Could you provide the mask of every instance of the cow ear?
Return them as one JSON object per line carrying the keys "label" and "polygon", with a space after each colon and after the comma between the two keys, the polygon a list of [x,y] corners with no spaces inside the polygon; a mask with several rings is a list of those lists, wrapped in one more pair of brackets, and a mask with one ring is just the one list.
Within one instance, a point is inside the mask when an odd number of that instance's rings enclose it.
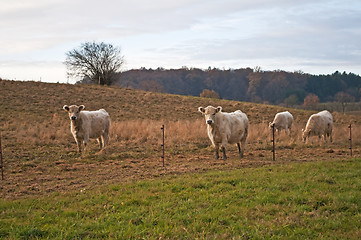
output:
{"label": "cow ear", "polygon": [[79,108],[79,112],[85,109],[85,106],[84,105],[80,105]]}
{"label": "cow ear", "polygon": [[222,107],[220,106],[218,106],[216,110],[216,112],[221,112],[222,111]]}
{"label": "cow ear", "polygon": [[198,110],[199,112],[204,113],[205,113],[205,109],[203,107],[199,107]]}
{"label": "cow ear", "polygon": [[66,112],[69,112],[69,108],[68,105],[64,105],[63,108]]}

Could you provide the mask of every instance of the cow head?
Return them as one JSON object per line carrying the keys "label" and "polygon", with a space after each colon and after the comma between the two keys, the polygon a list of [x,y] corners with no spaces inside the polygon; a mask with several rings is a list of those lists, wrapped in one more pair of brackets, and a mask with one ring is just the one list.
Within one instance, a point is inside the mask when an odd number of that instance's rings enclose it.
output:
{"label": "cow head", "polygon": [[212,106],[209,106],[205,108],[201,107],[198,108],[198,111],[202,113],[205,117],[206,123],[210,125],[213,125],[215,122],[216,114],[222,110],[222,107],[219,106],[216,108]]}
{"label": "cow head", "polygon": [[75,121],[78,119],[79,119],[80,112],[84,109],[85,109],[85,106],[84,105],[80,105],[80,106],[75,105],[67,106],[69,105],[64,105],[63,108],[66,112],[68,112],[70,120]]}

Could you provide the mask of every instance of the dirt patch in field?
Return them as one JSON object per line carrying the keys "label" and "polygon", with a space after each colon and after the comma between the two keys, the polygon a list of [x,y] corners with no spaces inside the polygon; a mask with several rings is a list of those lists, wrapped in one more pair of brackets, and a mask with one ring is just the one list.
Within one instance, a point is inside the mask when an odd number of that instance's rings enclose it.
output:
{"label": "dirt patch in field", "polygon": [[[126,152],[118,147],[109,148],[105,154],[98,154],[94,148],[88,153],[81,155],[65,147],[64,151],[61,151],[62,146],[44,146],[30,147],[24,146],[7,146],[4,151],[5,169],[5,180],[1,181],[1,198],[12,199],[42,196],[57,192],[61,193],[82,191],[105,185],[117,184],[144,179],[158,178],[167,175],[177,175],[181,174],[203,172],[211,170],[228,170],[277,164],[299,163],[309,161],[327,161],[337,159],[341,160],[350,158],[349,153],[344,147],[328,145],[324,146],[309,145],[300,147],[288,146],[280,146],[276,153],[276,161],[272,161],[272,154],[270,150],[259,149],[249,146],[244,158],[239,158],[235,146],[228,150],[228,160],[215,160],[212,147],[196,147],[185,146],[180,152],[173,149],[166,153],[164,168],[158,146],[131,149]],[[361,157],[360,151],[354,149],[354,156]]]}

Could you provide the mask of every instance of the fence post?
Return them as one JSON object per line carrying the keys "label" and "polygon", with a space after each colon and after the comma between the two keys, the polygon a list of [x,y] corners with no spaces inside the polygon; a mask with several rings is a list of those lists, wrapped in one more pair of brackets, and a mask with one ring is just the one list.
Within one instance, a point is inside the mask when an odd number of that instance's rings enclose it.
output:
{"label": "fence post", "polygon": [[1,137],[1,132],[0,134],[0,160],[1,176],[2,180],[4,180],[4,173],[3,158],[2,152]]}
{"label": "fence post", "polygon": [[161,143],[162,149],[162,156],[161,156],[163,164],[163,167],[165,167],[165,138],[164,129],[165,131],[164,127],[164,123],[161,128],[162,132],[162,145]]}
{"label": "fence post", "polygon": [[351,122],[348,127],[350,129],[349,132],[349,141],[350,145],[349,150],[350,148],[350,154],[352,158],[352,127]]}
{"label": "fence post", "polygon": [[272,130],[272,140],[273,146],[272,150],[273,154],[273,161],[275,161],[275,131],[274,124],[271,126]]}

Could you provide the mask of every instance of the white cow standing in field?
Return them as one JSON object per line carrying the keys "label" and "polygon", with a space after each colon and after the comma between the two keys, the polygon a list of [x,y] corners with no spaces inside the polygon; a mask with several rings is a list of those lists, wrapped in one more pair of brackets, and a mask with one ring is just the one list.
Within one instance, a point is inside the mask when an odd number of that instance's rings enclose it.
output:
{"label": "white cow standing in field", "polygon": [[311,115],[307,122],[306,127],[305,129],[302,129],[302,137],[304,142],[311,136],[318,136],[321,141],[321,136],[324,136],[324,140],[327,141],[326,137],[330,137],[330,142],[332,142],[333,117],[332,116],[330,112],[326,110],[325,110],[315,114]]}
{"label": "white cow standing in field", "polygon": [[[226,113],[221,111],[222,107],[219,106],[216,108],[212,106],[205,107],[207,108],[199,107],[198,109],[205,117],[209,137],[212,143],[216,150],[216,159],[219,159],[219,147],[222,146],[223,155],[223,159],[226,159],[226,149],[228,144],[233,144],[237,143],[238,148],[241,159],[244,155],[244,151],[248,134],[248,119],[245,113],[239,110],[231,113]],[[240,145],[241,142],[242,148]]]}
{"label": "white cow standing in field", "polygon": [[289,133],[290,136],[291,134],[292,127],[294,120],[292,114],[287,111],[283,111],[285,112],[280,112],[275,115],[273,122],[270,122],[269,125],[270,129],[273,125],[279,134],[282,129],[284,129],[286,133],[288,129]]}
{"label": "white cow standing in field", "polygon": [[109,137],[110,121],[110,117],[108,113],[103,109],[95,111],[84,111],[85,105],[78,106],[74,105],[69,106],[65,105],[64,104],[63,109],[69,113],[69,117],[71,121],[71,131],[77,144],[78,152],[81,152],[81,145],[84,141],[84,151],[85,151],[90,138],[96,138],[98,141],[101,150],[103,150],[107,144]]}

